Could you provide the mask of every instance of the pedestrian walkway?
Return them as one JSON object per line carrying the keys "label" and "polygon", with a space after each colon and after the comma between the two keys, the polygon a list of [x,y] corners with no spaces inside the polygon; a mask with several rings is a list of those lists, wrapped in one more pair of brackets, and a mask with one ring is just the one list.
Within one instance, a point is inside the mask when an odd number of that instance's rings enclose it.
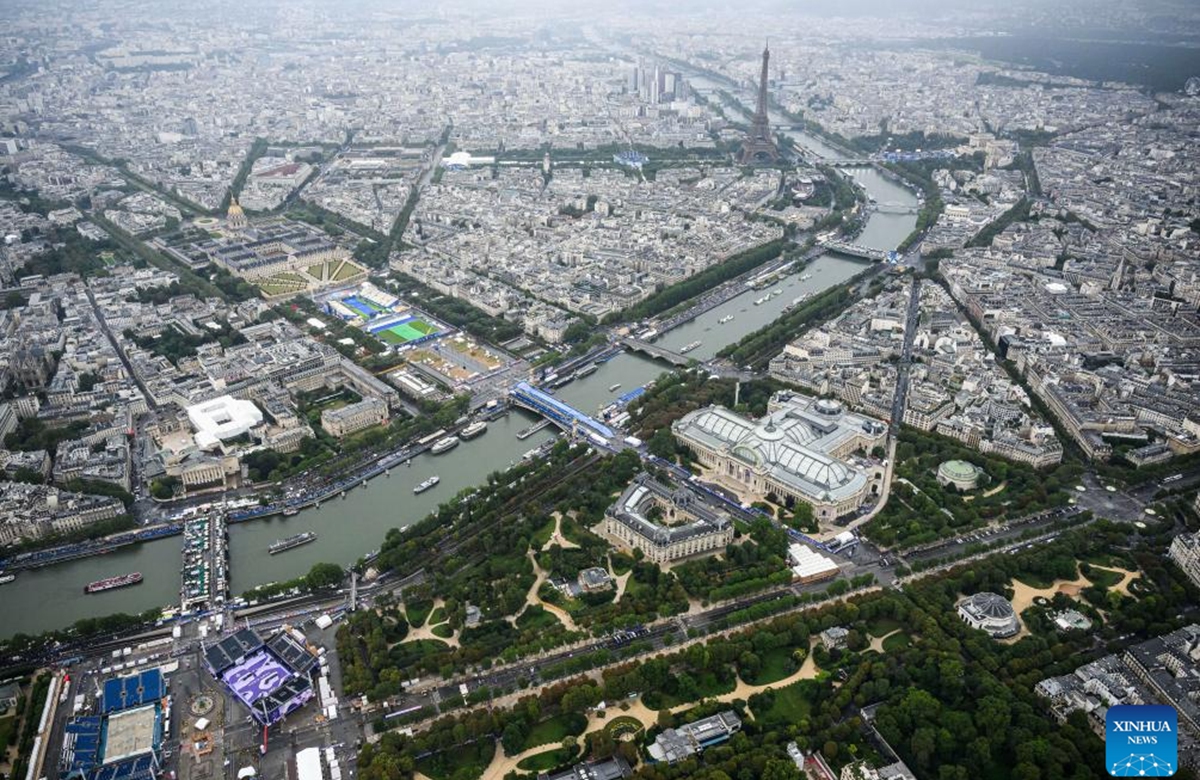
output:
{"label": "pedestrian walkway", "polygon": [[542,600],[538,595],[541,586],[548,578],[548,573],[540,567],[532,550],[528,550],[527,554],[536,575],[535,581],[526,595],[526,606],[539,606],[557,617],[569,631],[580,631],[570,613],[558,606]]}
{"label": "pedestrian walkway", "polygon": [[565,537],[562,533],[561,527],[562,523],[562,515],[558,512],[554,512],[552,516],[555,521],[555,526],[550,538],[542,547],[542,551],[548,550],[553,546],[557,546],[563,549],[578,549],[579,545]]}

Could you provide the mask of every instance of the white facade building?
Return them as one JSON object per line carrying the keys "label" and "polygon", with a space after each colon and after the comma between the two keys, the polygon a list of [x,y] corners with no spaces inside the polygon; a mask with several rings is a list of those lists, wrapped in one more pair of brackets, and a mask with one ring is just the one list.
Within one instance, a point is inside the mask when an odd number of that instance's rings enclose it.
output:
{"label": "white facade building", "polygon": [[1200,534],[1190,533],[1181,533],[1174,538],[1169,546],[1168,555],[1180,568],[1194,585],[1200,586]]}
{"label": "white facade building", "polygon": [[263,414],[253,402],[226,395],[187,407],[187,415],[196,432],[195,439],[197,446],[203,449],[209,449],[222,441],[234,438],[248,432],[262,423]]}
{"label": "white facade building", "polygon": [[604,529],[610,539],[625,547],[641,550],[648,561],[662,563],[682,558],[720,551],[733,541],[733,524],[728,516],[712,508],[687,487],[673,489],[654,480],[646,473],[636,477],[606,514]]}
{"label": "white facade building", "polygon": [[993,638],[999,639],[1014,636],[1020,631],[1021,625],[1010,602],[1001,595],[990,592],[980,592],[967,597],[958,603],[957,610],[960,617],[971,627],[985,631]]}

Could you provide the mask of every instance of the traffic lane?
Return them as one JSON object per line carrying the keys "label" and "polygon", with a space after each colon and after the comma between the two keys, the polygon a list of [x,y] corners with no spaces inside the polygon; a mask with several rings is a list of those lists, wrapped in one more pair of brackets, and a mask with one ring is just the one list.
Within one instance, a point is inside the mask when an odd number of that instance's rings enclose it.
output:
{"label": "traffic lane", "polygon": [[1075,501],[1075,505],[1091,511],[1098,516],[1119,520],[1134,521],[1142,519],[1144,515],[1145,503],[1136,496],[1118,489],[1109,490],[1109,487],[1117,488],[1111,481],[1102,479],[1092,471],[1082,475],[1079,483],[1086,489],[1080,492],[1076,486],[1072,486],[1072,497]]}
{"label": "traffic lane", "polygon": [[1157,493],[1161,490],[1166,489],[1173,491],[1184,492],[1200,484],[1200,470],[1181,470],[1175,473],[1183,474],[1181,479],[1168,483],[1159,478],[1127,490],[1128,493],[1146,502],[1152,501]]}
{"label": "traffic lane", "polygon": [[853,555],[847,556],[840,554],[836,556],[841,567],[841,578],[849,579],[866,574],[871,574],[879,584],[888,585],[895,580],[895,568],[897,564],[896,556],[884,554],[876,548],[860,543],[859,548]]}
{"label": "traffic lane", "polygon": [[645,629],[633,638],[620,644],[615,644],[612,637],[601,639],[582,647],[542,657],[528,659],[495,671],[417,691],[411,691],[389,700],[384,708],[390,711],[416,706],[440,705],[441,701],[456,700],[461,694],[461,685],[466,685],[468,695],[482,688],[498,689],[512,687],[523,680],[532,685],[542,681],[540,671],[579,656],[605,649],[616,649],[638,640],[647,641],[651,647],[651,652],[667,647],[667,643],[663,641],[666,636],[673,635],[678,639],[683,637],[679,627],[672,622]]}
{"label": "traffic lane", "polygon": [[1067,520],[1078,515],[1079,511],[1059,513],[1054,509],[1052,512],[1037,515],[994,529],[984,529],[971,532],[941,545],[916,552],[899,554],[906,562],[911,562],[950,556],[959,557],[967,555],[967,550],[975,544],[993,544],[997,542],[1014,541],[1024,533],[1045,528],[1056,522]]}
{"label": "traffic lane", "polygon": [[1076,505],[1092,512],[1099,517],[1130,522],[1142,520],[1145,516],[1145,506],[1131,497],[1120,494],[1112,494],[1096,492],[1090,495],[1077,495],[1076,500]]}

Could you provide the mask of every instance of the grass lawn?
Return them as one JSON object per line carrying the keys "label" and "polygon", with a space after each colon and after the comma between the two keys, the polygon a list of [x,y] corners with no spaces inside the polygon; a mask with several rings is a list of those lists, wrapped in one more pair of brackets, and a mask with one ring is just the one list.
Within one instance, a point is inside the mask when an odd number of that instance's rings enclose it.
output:
{"label": "grass lawn", "polygon": [[640,582],[637,578],[631,576],[626,583],[625,598],[629,599],[633,599],[643,595],[645,591],[650,587]]}
{"label": "grass lawn", "polygon": [[262,292],[268,295],[279,295],[292,293],[301,291],[305,289],[303,286],[299,286],[287,284],[261,283],[259,286]]}
{"label": "grass lawn", "polygon": [[443,607],[439,606],[434,609],[428,619],[429,624],[434,625],[441,623],[446,622],[447,618]]}
{"label": "grass lawn", "polygon": [[893,618],[881,618],[870,624],[867,628],[868,633],[874,637],[882,637],[897,629],[902,628],[901,623]]}
{"label": "grass lawn", "polygon": [[567,597],[560,591],[548,582],[544,582],[540,588],[537,595],[543,602],[552,604],[564,610],[570,614],[575,615],[584,611],[587,607],[581,600]]}
{"label": "grass lawn", "polygon": [[764,685],[773,683],[783,679],[795,672],[798,666],[792,658],[793,649],[789,647],[771,649],[761,656],[761,667],[758,675],[753,679],[745,682],[755,685]]}
{"label": "grass lawn", "polygon": [[325,264],[315,264],[307,268],[307,273],[315,278],[320,279],[322,278],[322,271]]}
{"label": "grass lawn", "polygon": [[1094,566],[1107,567],[1115,567],[1128,569],[1132,568],[1128,561],[1124,560],[1118,556],[1106,553],[1097,553],[1088,556],[1082,560]]}
{"label": "grass lawn", "polygon": [[522,631],[559,627],[560,622],[557,616],[538,605],[529,605],[517,620],[517,628]]}
{"label": "grass lawn", "polygon": [[306,290],[309,285],[305,279],[293,273],[283,272],[257,282],[258,287],[268,295],[275,295]]}
{"label": "grass lawn", "polygon": [[2,754],[5,748],[14,740],[16,736],[15,732],[17,721],[16,714],[4,718],[0,718],[0,754]]}
{"label": "grass lawn", "polygon": [[428,656],[444,652],[450,649],[448,644],[438,639],[419,639],[401,642],[389,650],[389,660],[393,665],[403,667],[414,663]]}
{"label": "grass lawn", "polygon": [[1089,573],[1086,575],[1091,582],[1098,587],[1108,589],[1114,586],[1122,580],[1124,575],[1114,571],[1096,566],[1092,566]]}
{"label": "grass lawn", "polygon": [[590,534],[584,529],[572,518],[568,516],[563,516],[561,523],[561,529],[562,537],[567,540],[583,546],[587,545],[589,541],[588,537]]}
{"label": "grass lawn", "polygon": [[1054,578],[1030,573],[1023,573],[1017,580],[1035,589],[1043,589],[1051,587],[1054,582]]}
{"label": "grass lawn", "polygon": [[610,555],[610,561],[614,574],[619,577],[632,570],[632,559],[626,555],[618,553]]}
{"label": "grass lawn", "polygon": [[885,652],[898,652],[908,647],[911,642],[907,634],[900,632],[887,637],[882,643],[882,647]]}
{"label": "grass lawn", "polygon": [[405,605],[406,616],[410,625],[414,627],[419,627],[424,625],[432,609],[432,601],[414,601]]}
{"label": "grass lawn", "polygon": [[582,734],[587,724],[587,718],[580,713],[566,713],[541,721],[533,726],[525,742],[525,750],[542,745],[561,742],[566,736],[571,735],[577,736]]}
{"label": "grass lawn", "polygon": [[535,754],[518,762],[518,768],[527,771],[547,771],[569,763],[573,763],[580,753],[579,748],[564,749],[560,747],[555,749]]}
{"label": "grass lawn", "polygon": [[333,281],[343,281],[362,273],[364,269],[349,261],[344,261],[331,276]]}
{"label": "grass lawn", "polygon": [[319,405],[312,409],[312,412],[316,417],[319,422],[320,416],[317,412],[332,411],[349,405],[349,402],[344,398],[340,397],[330,401]]}
{"label": "grass lawn", "polygon": [[442,623],[431,627],[431,633],[435,636],[444,639],[449,639],[453,636],[454,632],[453,628],[447,623]]}
{"label": "grass lawn", "polygon": [[449,780],[460,772],[464,774],[469,770],[470,776],[479,777],[491,762],[495,752],[495,743],[490,739],[485,738],[470,744],[457,746],[451,749],[427,756],[417,761],[417,769],[423,774],[435,780]]}
{"label": "grass lawn", "polygon": [[533,536],[530,541],[530,548],[538,552],[550,539],[555,527],[555,521],[551,517]]}
{"label": "grass lawn", "polygon": [[756,719],[765,726],[772,724],[794,724],[808,716],[815,700],[817,682],[809,680],[802,680],[781,689],[772,691],[773,701],[772,706],[764,712],[755,712]]}

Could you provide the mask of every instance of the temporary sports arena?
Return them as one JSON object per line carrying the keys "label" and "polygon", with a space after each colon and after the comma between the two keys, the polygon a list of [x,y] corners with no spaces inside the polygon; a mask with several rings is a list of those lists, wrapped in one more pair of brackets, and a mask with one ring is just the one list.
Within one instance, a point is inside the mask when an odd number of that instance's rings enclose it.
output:
{"label": "temporary sports arena", "polygon": [[324,310],[331,315],[365,329],[390,346],[414,345],[437,337],[449,331],[447,327],[424,314],[413,310],[398,298],[377,288],[369,282],[352,289],[335,292],[324,299]]}
{"label": "temporary sports arena", "polygon": [[298,639],[286,629],[264,641],[253,629],[245,628],[204,649],[204,659],[209,672],[239,701],[247,707],[256,721],[265,726],[273,725],[304,705],[313,697],[312,675],[317,666],[317,658],[303,645],[303,635]]}
{"label": "temporary sports arena", "polygon": [[66,724],[60,763],[60,776],[82,780],[151,780],[158,777],[168,702],[163,675],[158,668],[143,671],[134,675],[110,679],[105,682],[99,703],[99,714],[73,717]]}
{"label": "temporary sports arena", "polygon": [[428,318],[420,317],[410,312],[405,314],[368,324],[366,329],[388,345],[413,345],[427,341],[445,333],[447,329]]}
{"label": "temporary sports arena", "polygon": [[355,287],[334,291],[322,297],[323,307],[326,312],[348,322],[365,322],[403,310],[405,306],[400,299],[378,288],[369,281]]}

